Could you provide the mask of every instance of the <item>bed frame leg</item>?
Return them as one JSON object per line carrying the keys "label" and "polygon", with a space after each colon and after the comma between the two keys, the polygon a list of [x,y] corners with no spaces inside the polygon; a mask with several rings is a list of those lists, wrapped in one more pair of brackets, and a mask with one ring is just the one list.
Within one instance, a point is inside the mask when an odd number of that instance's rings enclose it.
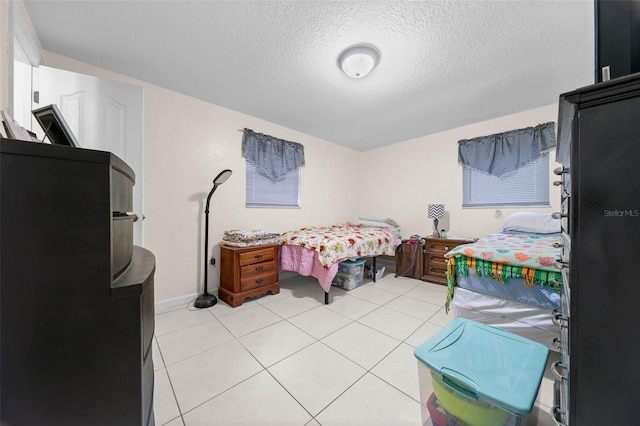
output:
{"label": "bed frame leg", "polygon": [[372,275],[372,279],[375,284],[376,280],[377,271],[376,264],[376,257],[374,256],[372,260],[372,268],[373,266]]}
{"label": "bed frame leg", "polygon": [[325,304],[329,304],[329,292],[325,292],[324,301]]}

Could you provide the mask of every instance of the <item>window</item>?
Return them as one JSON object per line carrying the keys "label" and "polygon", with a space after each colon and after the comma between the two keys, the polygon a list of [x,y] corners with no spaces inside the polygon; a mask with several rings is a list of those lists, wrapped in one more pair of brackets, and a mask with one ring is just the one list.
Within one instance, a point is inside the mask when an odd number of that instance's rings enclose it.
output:
{"label": "window", "polygon": [[288,141],[260,133],[253,132],[245,127],[242,146],[243,155],[246,159],[246,207],[300,207],[299,196],[300,167],[305,164],[304,153],[304,146],[300,143]]}
{"label": "window", "polygon": [[476,171],[468,167],[463,167],[463,207],[531,206],[540,206],[549,205],[549,156],[547,152],[542,154],[539,158],[516,170],[499,177]]}
{"label": "window", "polygon": [[299,194],[300,168],[293,170],[274,182],[256,171],[256,167],[248,161],[246,161],[246,207],[300,207]]}

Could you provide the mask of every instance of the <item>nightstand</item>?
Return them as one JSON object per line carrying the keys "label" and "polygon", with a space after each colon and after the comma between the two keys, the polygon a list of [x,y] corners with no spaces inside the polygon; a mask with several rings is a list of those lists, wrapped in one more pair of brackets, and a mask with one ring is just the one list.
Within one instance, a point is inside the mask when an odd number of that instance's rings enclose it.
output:
{"label": "nightstand", "polygon": [[447,259],[443,256],[455,247],[463,244],[467,244],[475,241],[474,239],[454,238],[445,239],[432,237],[426,237],[424,241],[424,250],[422,275],[421,280],[443,285],[447,285]]}
{"label": "nightstand", "polygon": [[279,293],[278,271],[279,245],[262,245],[260,246],[241,247],[221,246],[221,269],[219,295],[220,299],[233,307],[240,306],[246,298],[259,296],[268,292],[275,294]]}

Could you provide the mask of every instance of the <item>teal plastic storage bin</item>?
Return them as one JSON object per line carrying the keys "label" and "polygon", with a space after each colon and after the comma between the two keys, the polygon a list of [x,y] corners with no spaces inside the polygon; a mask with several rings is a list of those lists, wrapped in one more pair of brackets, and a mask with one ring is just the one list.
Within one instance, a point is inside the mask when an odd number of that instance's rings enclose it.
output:
{"label": "teal plastic storage bin", "polygon": [[[546,365],[549,353],[545,346],[501,329],[458,317],[414,351],[419,367],[421,394],[428,380],[440,405],[451,419],[458,420],[472,426],[523,425],[532,411]],[[431,389],[425,389],[424,395],[428,395]]]}

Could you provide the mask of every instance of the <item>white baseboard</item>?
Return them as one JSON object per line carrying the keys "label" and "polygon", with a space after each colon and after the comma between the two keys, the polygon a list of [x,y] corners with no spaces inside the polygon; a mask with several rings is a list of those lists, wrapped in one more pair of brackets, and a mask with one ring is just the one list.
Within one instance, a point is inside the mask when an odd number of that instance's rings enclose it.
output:
{"label": "white baseboard", "polygon": [[193,302],[197,297],[199,293],[193,293],[193,294],[182,296],[176,298],[163,300],[161,301],[155,302],[154,307],[156,314],[172,310],[179,307],[183,307],[188,304]]}

